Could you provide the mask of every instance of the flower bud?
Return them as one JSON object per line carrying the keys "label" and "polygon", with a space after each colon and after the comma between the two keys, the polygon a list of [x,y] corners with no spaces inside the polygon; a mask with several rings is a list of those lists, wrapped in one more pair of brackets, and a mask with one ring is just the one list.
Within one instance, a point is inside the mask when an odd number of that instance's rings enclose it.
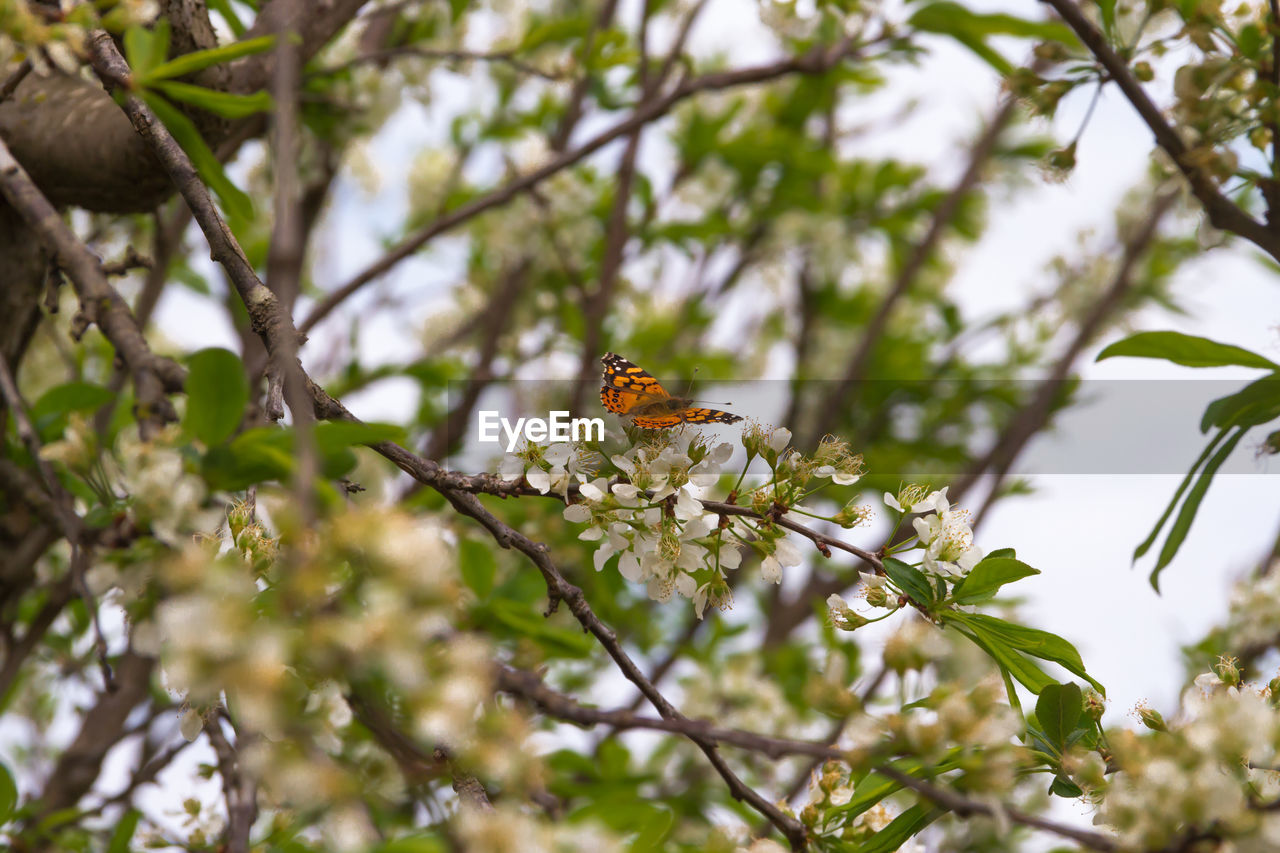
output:
{"label": "flower bud", "polygon": [[1238,687],[1241,683],[1242,678],[1238,665],[1237,659],[1223,656],[1215,667],[1215,669],[1224,685],[1231,687]]}
{"label": "flower bud", "polygon": [[1140,720],[1146,727],[1154,731],[1161,732],[1167,732],[1168,728],[1166,723],[1161,714],[1157,711],[1147,706],[1143,705],[1137,708],[1137,713]]}
{"label": "flower bud", "polygon": [[869,605],[876,607],[886,607],[890,606],[890,598],[884,587],[867,587],[865,594],[865,599]]}
{"label": "flower bud", "polygon": [[1084,714],[1096,723],[1100,721],[1103,715],[1105,709],[1103,697],[1094,690],[1090,689],[1085,693],[1083,706]]}

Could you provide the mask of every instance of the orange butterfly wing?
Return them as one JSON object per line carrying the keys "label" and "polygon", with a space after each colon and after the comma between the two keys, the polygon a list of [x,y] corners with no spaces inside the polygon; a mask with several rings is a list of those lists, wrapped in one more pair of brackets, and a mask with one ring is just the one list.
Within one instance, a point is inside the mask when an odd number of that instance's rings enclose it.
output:
{"label": "orange butterfly wing", "polygon": [[[628,360],[613,353],[607,353],[602,359],[604,370],[601,400],[607,410],[625,416],[647,403],[670,399],[670,395],[652,375]],[[742,420],[741,416],[718,410],[705,408],[686,407],[660,414],[637,414],[631,419],[634,425],[643,429],[670,429],[682,424],[733,423]]]}

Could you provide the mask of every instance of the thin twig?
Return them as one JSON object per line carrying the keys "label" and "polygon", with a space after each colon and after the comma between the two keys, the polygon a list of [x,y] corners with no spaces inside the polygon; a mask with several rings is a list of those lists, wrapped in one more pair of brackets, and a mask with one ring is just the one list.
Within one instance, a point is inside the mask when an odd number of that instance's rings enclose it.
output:
{"label": "thin twig", "polygon": [[0,102],[7,100],[26,77],[33,69],[33,64],[29,58],[23,60],[6,79],[2,86],[0,84]]}
{"label": "thin twig", "polygon": [[308,76],[330,76],[341,73],[364,64],[383,63],[389,60],[406,56],[460,63],[483,62],[505,64],[519,71],[551,81],[564,80],[568,75],[562,71],[548,71],[516,57],[514,49],[487,52],[456,49],[435,49],[412,45],[402,45],[364,53],[345,62],[316,71]]}
{"label": "thin twig", "polygon": [[[692,738],[705,738],[743,748],[775,759],[789,755],[807,755],[829,760],[848,761],[848,754],[826,743],[777,738],[743,730],[723,728],[701,721],[681,717],[658,719],[641,716],[627,710],[602,710],[581,705],[571,698],[547,687],[536,674],[504,666],[497,670],[497,683],[500,690],[525,698],[541,710],[555,718],[586,725],[605,724],[618,729],[641,728],[676,733]],[[873,772],[916,792],[935,804],[964,817],[972,815],[1003,816],[1012,822],[1036,828],[1071,839],[1091,849],[1103,851],[1119,850],[1119,845],[1108,836],[1024,813],[1010,806],[993,804],[968,798],[948,788],[920,779],[886,764],[874,766]]]}
{"label": "thin twig", "polygon": [[114,692],[117,687],[108,658],[108,650],[95,598],[87,583],[86,573],[89,567],[89,546],[86,540],[84,523],[75,512],[74,501],[58,479],[50,463],[41,456],[42,445],[6,360],[0,357],[0,391],[14,420],[17,431],[33,460],[53,500],[52,505],[61,529],[71,548],[71,557],[68,572],[89,614],[94,633],[94,643],[99,666],[108,692]]}
{"label": "thin twig", "polygon": [[216,754],[218,770],[222,783],[227,814],[227,825],[225,831],[227,853],[249,853],[250,830],[257,817],[256,784],[243,772],[238,755],[239,737],[235,746],[230,743],[221,728],[224,718],[230,725],[230,720],[222,710],[203,728]]}
{"label": "thin twig", "polygon": [[434,238],[485,212],[508,202],[517,196],[614,141],[628,135],[635,129],[662,117],[681,101],[701,92],[714,91],[773,80],[793,73],[816,74],[824,73],[865,46],[846,41],[833,47],[819,46],[805,54],[762,65],[703,75],[683,82],[664,95],[658,95],[639,104],[628,118],[577,147],[559,154],[540,167],[457,208],[396,245],[382,257],[350,280],[327,294],[299,325],[299,330],[305,334],[354,294],[416,252]]}

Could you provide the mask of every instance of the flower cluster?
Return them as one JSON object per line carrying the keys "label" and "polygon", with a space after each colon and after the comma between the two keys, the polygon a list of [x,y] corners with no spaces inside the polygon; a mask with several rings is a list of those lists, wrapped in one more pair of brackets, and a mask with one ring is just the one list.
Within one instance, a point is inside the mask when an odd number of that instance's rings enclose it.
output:
{"label": "flower cluster", "polygon": [[1197,828],[1211,830],[1217,837],[1230,838],[1238,850],[1270,850],[1280,845],[1280,814],[1270,805],[1280,800],[1280,780],[1273,769],[1280,749],[1280,719],[1270,689],[1241,683],[1232,662],[1225,660],[1215,673],[1204,673],[1183,696],[1181,713],[1172,724],[1150,711],[1143,718],[1150,731],[1143,734],[1128,730],[1108,733],[1112,762],[1119,769],[1106,784],[1098,819],[1116,831],[1124,848],[1154,849],[1174,845]]}
{"label": "flower cluster", "polygon": [[733,599],[726,572],[739,568],[746,553],[758,555],[763,579],[780,584],[785,569],[801,565],[803,557],[778,519],[802,522],[809,516],[851,527],[868,519],[868,510],[849,503],[833,516],[821,515],[799,503],[828,481],[837,485],[853,485],[861,475],[862,462],[844,442],[827,437],[811,457],[790,449],[790,431],[752,426],[745,430],[742,441],[748,466],[758,456],[771,468],[767,483],[739,492],[747,472],[744,466],[735,486],[712,509],[707,506],[727,464],[734,457],[734,446],[726,442],[712,444],[691,429],[645,439],[607,460],[612,476],[596,475],[606,462],[597,453],[567,444],[529,445],[503,459],[498,474],[509,481],[523,477],[538,492],[559,494],[571,502],[564,509],[564,519],[585,526],[578,539],[597,543],[593,561],[598,572],[615,559],[620,573],[629,581],[645,584],[650,598],[663,602],[675,595],[691,600],[700,619],[708,605],[726,609]]}
{"label": "flower cluster", "polygon": [[499,468],[499,475],[506,480],[517,480],[522,477],[534,488],[543,494],[554,493],[566,498],[570,487],[575,481],[580,484],[587,481],[599,465],[599,455],[568,443],[555,443],[547,446],[527,442],[515,453],[505,456]]}
{"label": "flower cluster", "polygon": [[181,436],[176,427],[170,427],[148,441],[141,440],[135,426],[119,434],[111,453],[102,452],[97,434],[92,425],[81,415],[73,413],[61,438],[44,446],[41,451],[42,458],[60,463],[85,482],[103,506],[116,510],[127,507],[135,526],[169,546],[178,546],[193,535],[213,527],[221,510],[208,504],[208,492],[203,479],[190,471],[180,448]]}
{"label": "flower cluster", "polygon": [[347,735],[363,701],[387,706],[377,711],[427,748],[445,747],[461,765],[504,787],[517,789],[536,784],[540,769],[532,749],[514,748],[531,734],[519,713],[492,702],[492,647],[478,635],[456,630],[466,601],[450,546],[440,528],[419,518],[383,509],[348,509],[301,532],[285,530],[276,541],[242,504],[230,511],[230,542],[212,538],[192,542],[160,563],[155,581],[167,591],[152,615],[134,625],[136,644],[159,655],[166,683],[190,704],[183,718],[184,734],[195,737],[209,710],[225,702],[240,726],[257,735],[243,757],[263,784],[264,797],[283,808],[342,805],[379,786],[395,797],[403,782],[393,763],[371,757],[366,740]]}
{"label": "flower cluster", "polygon": [[917,534],[919,547],[924,550],[923,565],[928,571],[956,578],[961,577],[973,568],[983,557],[983,551],[974,544],[968,510],[953,509],[946,495],[947,487],[920,497],[921,488],[912,485],[897,497],[887,492],[884,497],[885,504],[900,512],[929,513],[912,521]]}

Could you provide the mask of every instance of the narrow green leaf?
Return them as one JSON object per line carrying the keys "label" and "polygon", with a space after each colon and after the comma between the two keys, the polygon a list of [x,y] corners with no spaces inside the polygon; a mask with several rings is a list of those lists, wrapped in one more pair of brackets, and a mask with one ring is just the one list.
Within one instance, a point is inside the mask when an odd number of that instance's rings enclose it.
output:
{"label": "narrow green leaf", "polygon": [[243,419],[245,407],[249,399],[249,388],[243,364],[238,356],[228,350],[220,348],[208,348],[193,354],[188,360],[189,373],[186,385],[188,397],[184,427],[207,446],[217,445],[231,436]]}
{"label": "narrow green leaf", "polygon": [[246,31],[246,27],[235,12],[229,0],[208,0],[207,6],[221,15],[234,35],[238,39],[242,38]]}
{"label": "narrow green leaf", "polygon": [[1156,565],[1149,578],[1152,587],[1158,592],[1159,574],[1171,562],[1185,539],[1199,507],[1217,471],[1226,460],[1247,431],[1247,428],[1239,428],[1218,451],[1205,466],[1199,478],[1188,494],[1163,546]]}
{"label": "narrow green leaf", "polygon": [[[853,795],[849,802],[841,806],[834,806],[829,810],[830,814],[840,814],[845,821],[851,821],[884,799],[902,788],[901,784],[877,773],[873,769],[855,784]],[[887,766],[917,778],[935,776],[955,768],[958,764],[954,757],[948,757],[936,764],[930,765],[926,774],[926,765],[918,759],[901,759],[889,762]],[[952,755],[958,754],[961,750],[953,750]]]}
{"label": "narrow green leaf", "polygon": [[1098,0],[1098,6],[1103,26],[1104,33],[1110,38],[1114,35],[1116,0]]}
{"label": "narrow green leaf", "polygon": [[952,610],[949,617],[966,625],[972,630],[981,631],[987,638],[998,638],[1012,648],[1034,657],[1058,663],[1072,673],[1084,679],[1105,696],[1105,688],[1087,673],[1079,653],[1069,641],[1053,633],[1019,625],[984,614],[968,614]]}
{"label": "narrow green leaf", "polygon": [[924,574],[917,569],[894,558],[886,558],[883,562],[885,573],[895,585],[919,604],[926,606],[932,603],[933,597],[933,592],[928,580]]}
{"label": "narrow green leaf", "polygon": [[[960,630],[961,634],[967,637],[992,658],[1002,670],[1037,696],[1042,690],[1056,682],[1032,662],[995,636],[984,631],[979,627],[969,626]],[[956,621],[954,612],[946,612],[943,617],[945,621]],[[1016,697],[1014,690],[1008,690],[1011,697]],[[1011,698],[1011,705],[1015,701]]]}
{"label": "narrow green leaf", "polygon": [[1192,482],[1195,474],[1211,455],[1215,448],[1225,437],[1228,431],[1224,429],[1215,436],[1196,460],[1177,488],[1172,499],[1145,540],[1137,546],[1132,558],[1135,562],[1147,552],[1157,539],[1162,528],[1172,514],[1183,494]]}
{"label": "narrow green leaf", "polygon": [[148,85],[154,81],[184,76],[219,63],[227,62],[271,49],[275,40],[275,36],[263,36],[215,48],[188,53],[156,66],[140,82]]}
{"label": "narrow green leaf", "polygon": [[154,65],[150,61],[153,36],[151,30],[142,26],[131,26],[124,32],[123,40],[125,57],[131,69],[135,75],[143,75]]}
{"label": "narrow green leaf", "polygon": [[1064,751],[1067,737],[1075,728],[1083,709],[1082,693],[1078,685],[1071,682],[1056,684],[1042,690],[1036,704],[1036,716],[1045,734],[1060,755]]}
{"label": "narrow green leaf", "polygon": [[893,853],[947,811],[929,803],[918,803],[901,813],[887,826],[877,832],[866,842],[857,848],[858,853]]}
{"label": "narrow green leaf", "polygon": [[1237,346],[1216,342],[1206,338],[1168,331],[1140,333],[1107,346],[1097,357],[1097,361],[1120,356],[1163,359],[1187,367],[1212,367],[1232,365],[1279,370],[1280,366],[1260,355]]}
{"label": "narrow green leaf", "polygon": [[130,853],[130,844],[142,813],[135,809],[129,809],[119,818],[115,829],[109,842],[108,853]]}
{"label": "narrow green leaf", "polygon": [[252,219],[253,207],[249,196],[239,189],[227,176],[220,162],[206,144],[193,123],[161,96],[152,92],[142,91],[141,97],[168,129],[192,161],[200,177],[219,197],[228,214],[243,219]]}
{"label": "narrow green leaf", "polygon": [[1052,41],[1074,46],[1078,43],[1071,29],[1061,22],[1025,18],[1003,13],[977,13],[958,3],[941,0],[921,7],[911,16],[909,23],[914,27],[931,32],[949,34],[963,32],[982,37],[997,36],[1001,35]]}
{"label": "narrow green leaf", "polygon": [[1039,571],[1011,557],[997,557],[993,558],[989,556],[977,564],[953,591],[956,602],[962,604],[970,604],[989,599],[1004,585],[1039,573]]}
{"label": "narrow green leaf", "polygon": [[265,91],[244,95],[228,93],[176,81],[159,80],[151,85],[162,92],[172,100],[187,103],[220,116],[231,119],[237,119],[258,113],[270,111],[274,105],[271,96]]}

